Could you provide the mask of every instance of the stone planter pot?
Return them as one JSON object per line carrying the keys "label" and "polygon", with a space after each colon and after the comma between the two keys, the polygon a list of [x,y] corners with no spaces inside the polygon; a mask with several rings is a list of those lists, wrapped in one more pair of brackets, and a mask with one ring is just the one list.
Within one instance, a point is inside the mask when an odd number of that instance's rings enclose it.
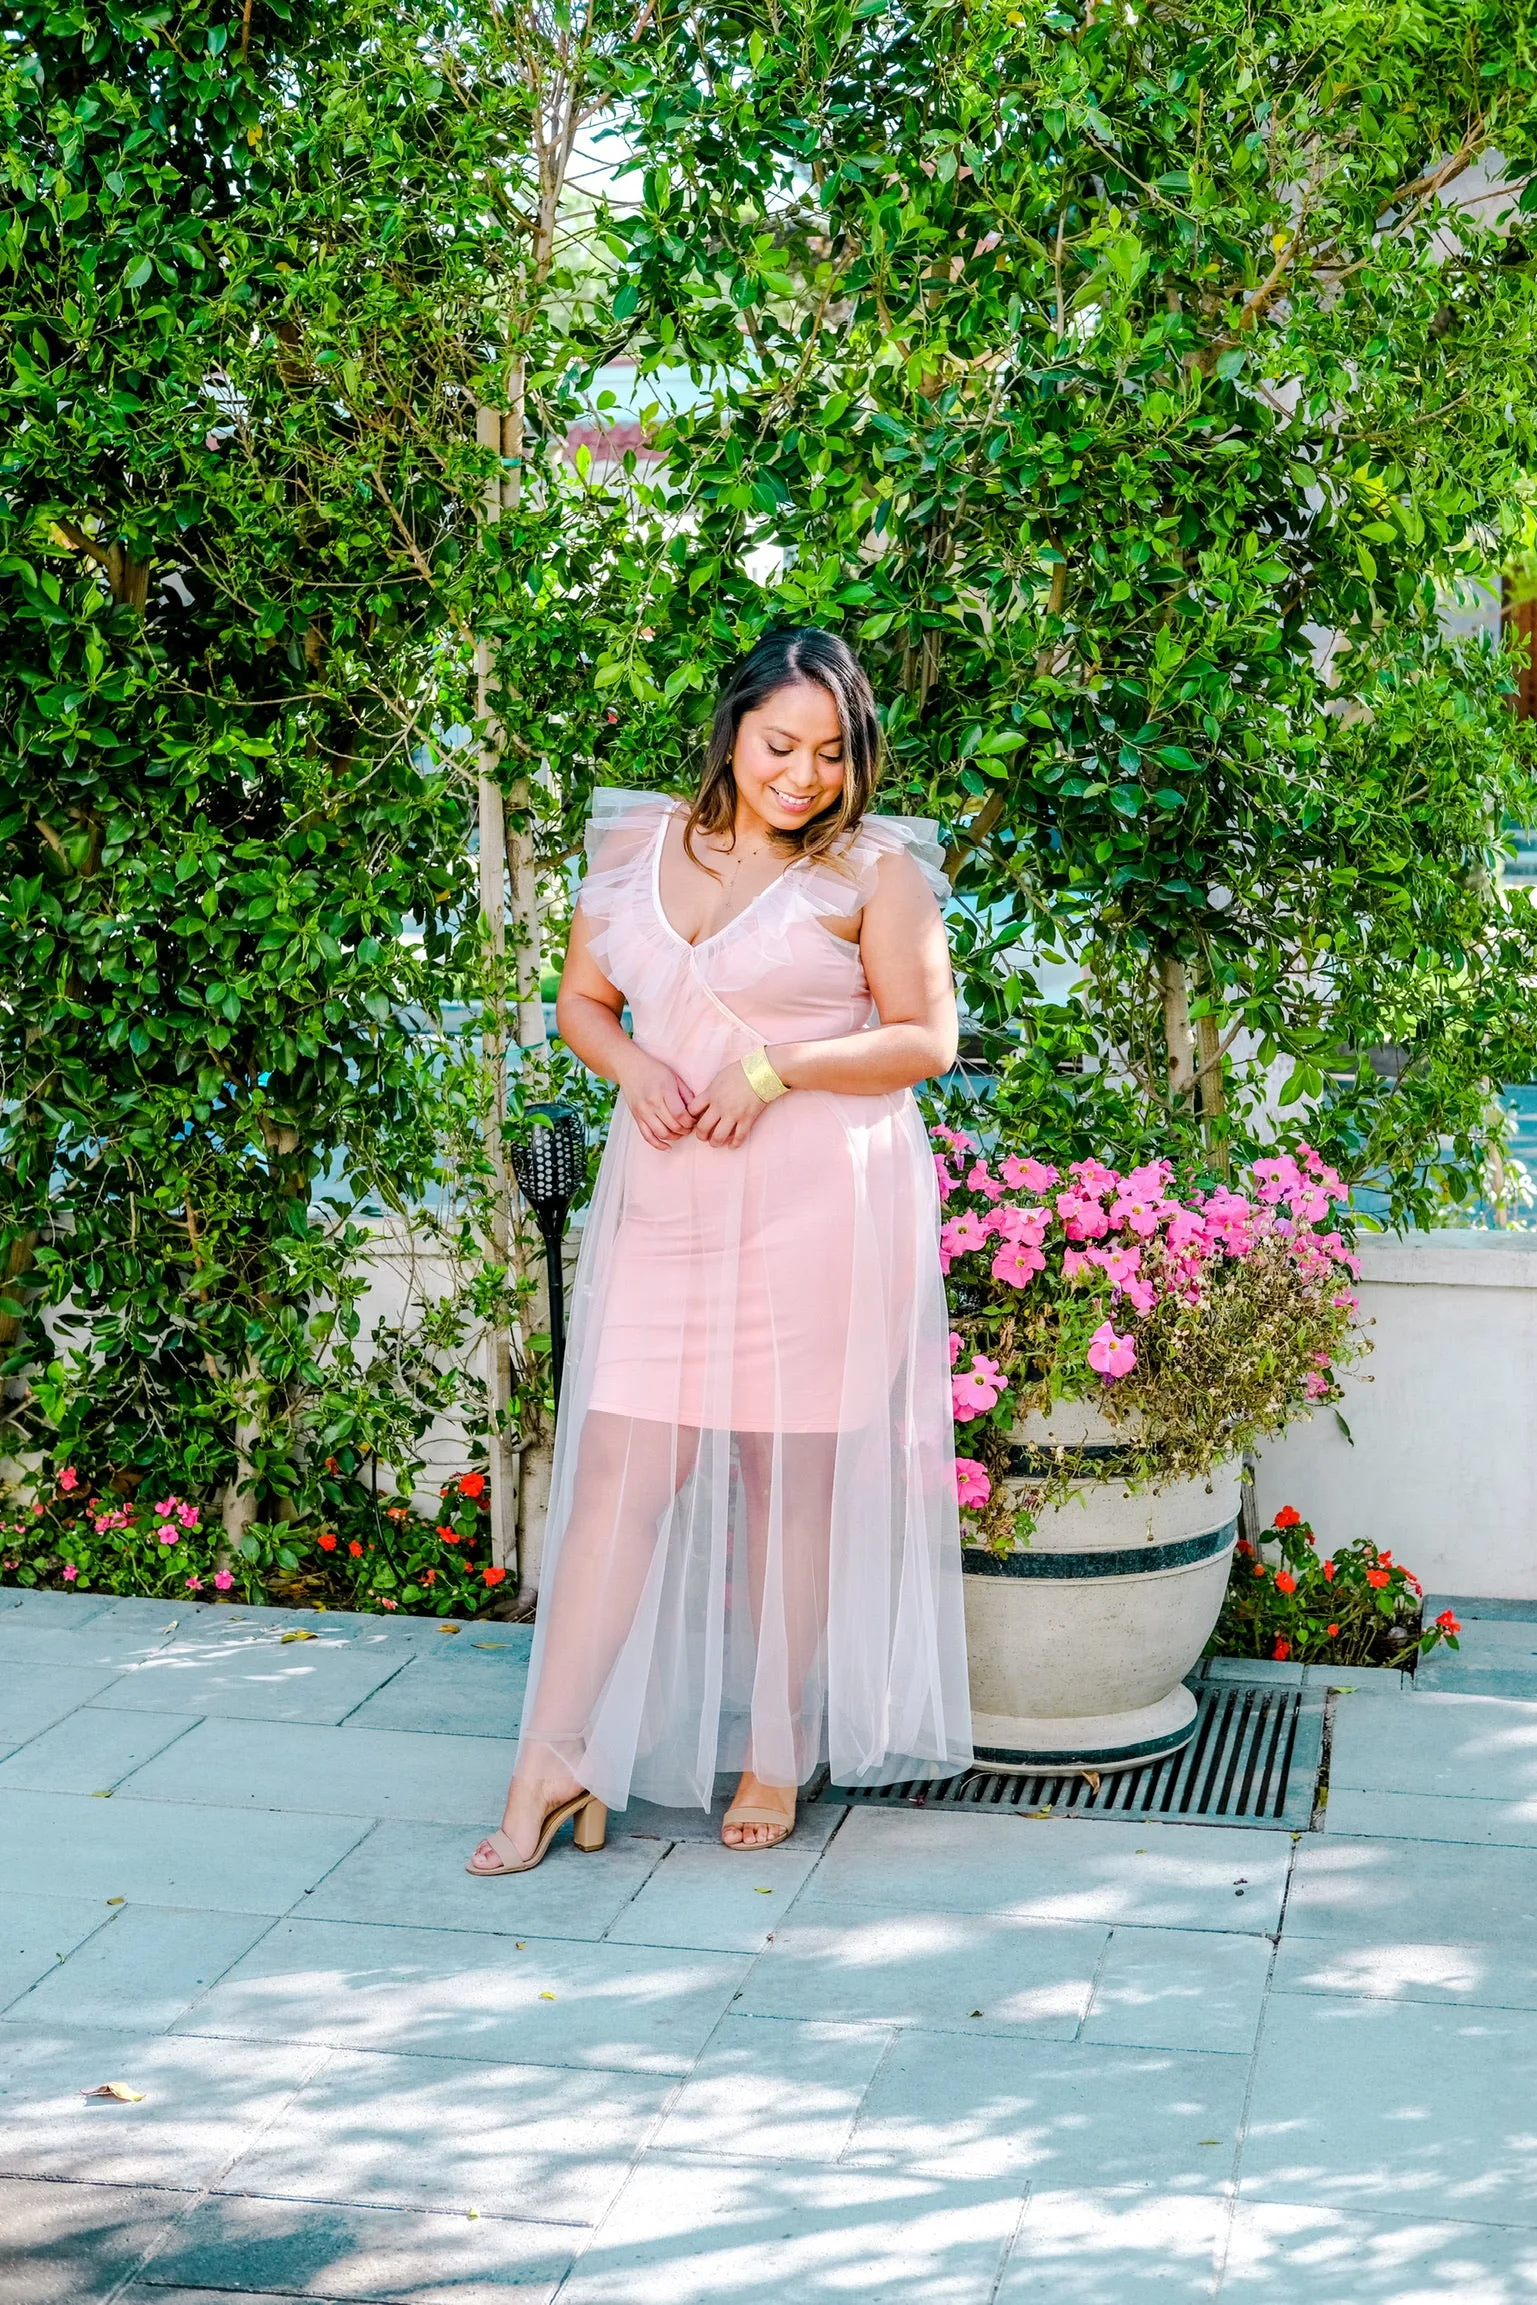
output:
{"label": "stone planter pot", "polygon": [[965,1605],[976,1756],[997,1766],[1046,1771],[1088,1766],[1104,1772],[1136,1767],[1181,1748],[1193,1734],[1198,1707],[1182,1679],[1202,1653],[1220,1611],[1236,1536],[1241,1479],[1236,1461],[1209,1476],[1134,1495],[1113,1475],[1126,1439],[1088,1404],[1058,1404],[1049,1418],[1033,1415],[1013,1430],[1013,1463],[1024,1476],[1035,1452],[1061,1445],[1089,1447],[1102,1468],[1078,1483],[1063,1506],[1040,1510],[1030,1548],[1001,1558],[977,1547],[964,1547]]}

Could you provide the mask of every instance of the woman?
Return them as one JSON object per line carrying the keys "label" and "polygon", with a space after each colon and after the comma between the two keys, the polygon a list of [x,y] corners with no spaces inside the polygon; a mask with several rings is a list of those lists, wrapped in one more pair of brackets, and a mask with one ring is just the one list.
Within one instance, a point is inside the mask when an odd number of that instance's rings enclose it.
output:
{"label": "woman", "polygon": [[866,816],[878,768],[878,727],[870,684],[842,640],[808,629],[769,635],[740,663],[719,704],[701,788],[692,808],[655,794],[600,792],[559,996],[558,1029],[578,1057],[621,1089],[584,1238],[575,1288],[528,1700],[504,1823],[475,1849],[468,1870],[496,1875],[537,1865],[568,1815],[579,1847],[601,1847],[606,1812],[631,1796],[709,1806],[719,1768],[743,1772],[722,1833],[732,1848],[771,1847],[794,1828],[797,1789],[824,1759],[843,1783],[955,1774],[971,1757],[936,1179],[911,1087],[954,1061],[956,1022],[931,826]]}

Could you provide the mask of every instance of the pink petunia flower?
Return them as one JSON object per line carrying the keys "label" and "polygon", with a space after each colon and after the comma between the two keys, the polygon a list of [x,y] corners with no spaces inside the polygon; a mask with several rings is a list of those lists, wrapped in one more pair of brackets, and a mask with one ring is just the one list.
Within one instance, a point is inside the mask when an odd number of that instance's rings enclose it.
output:
{"label": "pink petunia flower", "polygon": [[1151,1281],[1141,1277],[1130,1277],[1120,1284],[1120,1292],[1139,1314],[1145,1316],[1153,1310],[1157,1302],[1157,1290]]}
{"label": "pink petunia flower", "polygon": [[172,1546],[180,1542],[181,1532],[174,1526],[167,1523],[157,1528],[155,1533],[162,1546]]}
{"label": "pink petunia flower", "polygon": [[992,1409],[1002,1390],[1000,1364],[984,1355],[975,1354],[969,1371],[957,1371],[952,1378],[952,1398],[956,1421],[965,1422]]}
{"label": "pink petunia flower", "polygon": [[78,1569],[74,1563],[66,1563],[62,1570],[62,1575],[65,1582],[74,1582],[78,1575]]}
{"label": "pink petunia flower", "polygon": [[1022,1241],[1005,1242],[994,1256],[990,1269],[993,1277],[1019,1288],[1027,1286],[1034,1274],[1045,1269],[1045,1258],[1041,1249]]}
{"label": "pink petunia flower", "polygon": [[984,1466],[975,1460],[957,1456],[955,1464],[958,1503],[963,1507],[985,1506],[991,1495],[990,1478]]}
{"label": "pink petunia flower", "polygon": [[176,1508],[176,1518],[188,1529],[196,1527],[199,1520],[199,1508],[189,1503],[179,1503]]}
{"label": "pink petunia flower", "polygon": [[79,1485],[79,1474],[73,1467],[66,1467],[60,1473],[58,1477],[59,1488],[66,1493],[74,1491]]}
{"label": "pink petunia flower", "polygon": [[1090,1367],[1110,1382],[1130,1372],[1136,1365],[1136,1346],[1131,1336],[1118,1336],[1107,1319],[1090,1339],[1087,1357]]}
{"label": "pink petunia flower", "polygon": [[960,1334],[956,1332],[950,1332],[948,1339],[950,1367],[954,1368],[963,1346],[963,1340]]}
{"label": "pink petunia flower", "polygon": [[992,1229],[985,1218],[971,1211],[963,1211],[960,1215],[947,1221],[941,1231],[941,1247],[952,1256],[985,1247]]}
{"label": "pink petunia flower", "polygon": [[1102,1268],[1113,1284],[1121,1285],[1140,1270],[1142,1251],[1137,1248],[1114,1244],[1107,1247],[1091,1249],[1088,1253],[1090,1260]]}
{"label": "pink petunia flower", "polygon": [[193,1573],[185,1579],[186,1589],[196,1592],[203,1590],[203,1580]]}
{"label": "pink petunia flower", "polygon": [[222,1569],[214,1573],[213,1582],[216,1589],[222,1592],[230,1590],[234,1583],[234,1578],[228,1570]]}
{"label": "pink petunia flower", "polygon": [[992,1201],[1001,1197],[1004,1187],[992,1174],[983,1160],[979,1159],[973,1164],[965,1179],[968,1188]]}
{"label": "pink petunia flower", "polygon": [[1095,1269],[1091,1252],[1069,1247],[1063,1252],[1063,1276],[1069,1283],[1075,1283],[1086,1275],[1092,1276]]}
{"label": "pink petunia flower", "polygon": [[1020,1158],[1010,1155],[1000,1163],[1003,1178],[1011,1189],[1022,1189],[1036,1195],[1043,1194],[1059,1181],[1059,1173],[1055,1168],[1032,1157]]}
{"label": "pink petunia flower", "polygon": [[1134,1194],[1124,1190],[1111,1206],[1110,1215],[1111,1224],[1126,1227],[1142,1238],[1149,1238],[1157,1231],[1161,1213],[1161,1196]]}
{"label": "pink petunia flower", "polygon": [[934,1163],[941,1201],[947,1200],[958,1189],[959,1181],[948,1167],[943,1155],[935,1155]]}
{"label": "pink petunia flower", "polygon": [[1116,1189],[1121,1181],[1117,1173],[1095,1159],[1091,1158],[1070,1164],[1069,1174],[1076,1179],[1081,1190],[1092,1197],[1099,1198]]}
{"label": "pink petunia flower", "polygon": [[993,1212],[991,1221],[1000,1238],[1009,1242],[1021,1242],[1031,1247],[1041,1247],[1051,1223],[1050,1213],[1045,1208],[1009,1206]]}

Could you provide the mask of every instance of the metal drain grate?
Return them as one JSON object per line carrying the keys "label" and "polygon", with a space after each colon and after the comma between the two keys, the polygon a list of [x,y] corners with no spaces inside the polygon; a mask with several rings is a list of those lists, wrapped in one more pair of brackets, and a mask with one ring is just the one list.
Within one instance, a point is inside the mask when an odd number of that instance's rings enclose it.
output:
{"label": "metal drain grate", "polygon": [[1028,1775],[977,1766],[966,1775],[942,1784],[903,1784],[874,1788],[827,1788],[820,1797],[827,1801],[989,1811],[1041,1811],[1162,1818],[1306,1830],[1311,1823],[1322,1755],[1325,1705],[1323,1692],[1226,1683],[1199,1688],[1196,1733],[1183,1751],[1140,1768],[1102,1777],[1097,1790],[1085,1775]]}

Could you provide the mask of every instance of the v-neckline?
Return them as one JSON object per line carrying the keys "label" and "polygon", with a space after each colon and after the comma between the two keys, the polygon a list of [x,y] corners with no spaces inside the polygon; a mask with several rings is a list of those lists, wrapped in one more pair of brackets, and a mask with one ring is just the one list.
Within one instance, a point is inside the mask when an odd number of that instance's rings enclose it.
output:
{"label": "v-neckline", "polygon": [[678,812],[669,809],[664,815],[654,851],[651,880],[654,907],[660,923],[669,936],[686,951],[697,953],[716,943],[740,922],[750,916],[759,904],[775,890],[802,859],[798,854],[736,914],[709,936],[691,942],[680,933],[667,915],[661,894],[660,870],[668,830]]}

